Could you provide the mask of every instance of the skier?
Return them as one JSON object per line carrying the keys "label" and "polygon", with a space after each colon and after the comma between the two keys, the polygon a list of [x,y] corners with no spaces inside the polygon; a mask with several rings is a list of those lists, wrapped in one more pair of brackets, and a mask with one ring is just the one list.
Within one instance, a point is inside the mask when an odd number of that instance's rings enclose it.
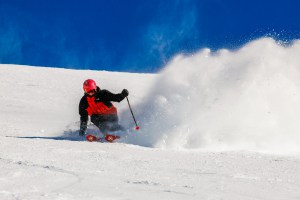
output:
{"label": "skier", "polygon": [[95,81],[91,79],[86,79],[83,84],[84,95],[81,99],[79,104],[80,124],[80,128],[79,135],[83,137],[86,133],[87,128],[88,116],[90,116],[92,123],[97,126],[104,135],[104,136],[108,136],[108,132],[112,132],[120,130],[123,130],[123,128],[118,122],[117,108],[111,103],[111,101],[116,102],[120,102],[129,95],[128,89],[123,89],[121,93],[114,94],[107,90],[101,89],[97,86]]}

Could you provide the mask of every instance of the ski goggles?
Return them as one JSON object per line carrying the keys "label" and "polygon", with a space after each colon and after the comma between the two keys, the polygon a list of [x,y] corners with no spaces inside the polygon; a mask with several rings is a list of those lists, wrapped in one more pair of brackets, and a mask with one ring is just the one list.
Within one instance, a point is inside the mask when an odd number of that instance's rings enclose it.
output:
{"label": "ski goggles", "polygon": [[95,90],[91,90],[85,93],[88,93],[86,94],[93,95],[96,91]]}

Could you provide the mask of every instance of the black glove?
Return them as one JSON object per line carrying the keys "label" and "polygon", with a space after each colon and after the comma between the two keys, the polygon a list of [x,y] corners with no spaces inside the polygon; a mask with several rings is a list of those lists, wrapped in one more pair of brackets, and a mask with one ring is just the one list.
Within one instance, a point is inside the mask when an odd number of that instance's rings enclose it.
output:
{"label": "black glove", "polygon": [[130,94],[129,93],[127,89],[123,89],[121,93],[124,97],[126,97]]}
{"label": "black glove", "polygon": [[80,127],[79,135],[82,136],[84,136],[86,134],[87,126],[87,122],[81,122]]}

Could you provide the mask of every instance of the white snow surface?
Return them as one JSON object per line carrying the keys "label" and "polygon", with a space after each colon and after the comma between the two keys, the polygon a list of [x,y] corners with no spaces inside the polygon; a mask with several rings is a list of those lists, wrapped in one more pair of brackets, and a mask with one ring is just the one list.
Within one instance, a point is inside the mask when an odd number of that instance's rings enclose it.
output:
{"label": "white snow surface", "polygon": [[[233,200],[268,199],[277,200],[300,199],[300,92],[300,41],[295,41],[291,44],[284,46],[269,38],[264,38],[251,42],[237,51],[222,50],[213,53],[206,48],[191,56],[178,55],[158,74],[143,74],[99,71],[77,70],[11,65],[0,64],[0,200],[20,199],[25,200],[46,199],[69,200],[104,199],[175,199]],[[117,93],[126,88],[130,91],[129,99],[141,129],[136,131],[126,100],[115,104],[119,111],[120,123],[127,128],[129,136],[115,143],[88,143],[78,136],[79,121],[78,104],[83,94],[82,87],[83,80],[93,78],[101,88]],[[93,125],[89,123],[89,132],[99,133]]]}

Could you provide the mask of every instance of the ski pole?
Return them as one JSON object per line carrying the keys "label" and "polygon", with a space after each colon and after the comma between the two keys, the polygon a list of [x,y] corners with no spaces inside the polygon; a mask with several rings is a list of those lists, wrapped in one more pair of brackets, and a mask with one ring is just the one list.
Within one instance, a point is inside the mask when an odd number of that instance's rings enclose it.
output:
{"label": "ski pole", "polygon": [[136,128],[134,129],[139,130],[140,128],[137,123],[135,118],[131,107],[129,101],[128,97],[126,97],[129,107],[130,110],[136,126]]}

